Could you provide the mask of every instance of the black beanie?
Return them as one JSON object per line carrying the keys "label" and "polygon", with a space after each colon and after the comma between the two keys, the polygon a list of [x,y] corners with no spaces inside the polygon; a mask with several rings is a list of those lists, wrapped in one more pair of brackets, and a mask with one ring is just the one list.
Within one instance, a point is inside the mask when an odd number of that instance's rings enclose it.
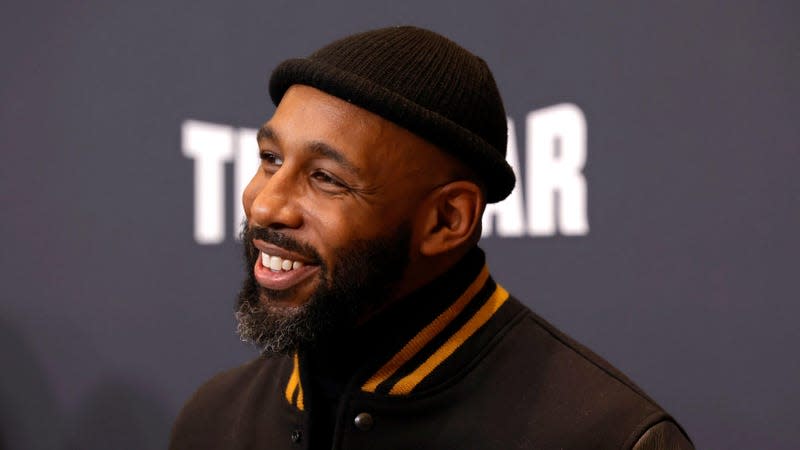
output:
{"label": "black beanie", "polygon": [[465,163],[484,181],[487,191],[487,202],[492,203],[504,199],[514,187],[515,175],[506,161],[507,127],[505,111],[494,79],[485,61],[437,33],[415,27],[403,26],[369,31],[340,39],[316,51],[307,58],[286,60],[275,68],[271,76],[269,89],[272,100],[277,105],[290,86],[299,84],[311,86],[370,111],[422,137]]}

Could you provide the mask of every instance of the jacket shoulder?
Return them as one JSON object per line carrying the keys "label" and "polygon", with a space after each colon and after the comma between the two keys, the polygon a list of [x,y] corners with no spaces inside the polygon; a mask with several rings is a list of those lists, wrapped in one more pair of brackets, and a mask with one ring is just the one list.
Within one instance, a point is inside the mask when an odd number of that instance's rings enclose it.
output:
{"label": "jacket shoulder", "polygon": [[484,376],[496,383],[492,395],[502,391],[508,394],[507,400],[516,399],[513,415],[525,418],[525,423],[548,424],[547,431],[535,430],[541,442],[559,442],[566,448],[585,448],[589,442],[604,448],[630,448],[649,429],[661,422],[673,422],[673,418],[628,377],[600,356],[562,332],[512,297],[518,315],[502,339],[481,365],[485,368]]}
{"label": "jacket shoulder", "polygon": [[284,357],[266,357],[262,355],[240,366],[227,370],[216,375],[199,387],[184,405],[173,426],[170,441],[170,450],[217,448],[234,448],[233,443],[240,438],[233,433],[241,426],[241,417],[252,417],[263,412],[263,407],[276,401],[288,375],[284,376],[291,361]]}
{"label": "jacket shoulder", "polygon": [[634,382],[622,372],[603,358],[584,345],[577,341],[554,326],[531,310],[526,307],[528,326],[536,327],[548,335],[554,342],[554,346],[564,352],[573,355],[576,359],[581,360],[587,365],[586,369],[594,372],[594,368],[600,371],[601,376],[608,377],[609,382],[619,383],[641,398],[642,400],[657,406],[656,402],[651,398]]}

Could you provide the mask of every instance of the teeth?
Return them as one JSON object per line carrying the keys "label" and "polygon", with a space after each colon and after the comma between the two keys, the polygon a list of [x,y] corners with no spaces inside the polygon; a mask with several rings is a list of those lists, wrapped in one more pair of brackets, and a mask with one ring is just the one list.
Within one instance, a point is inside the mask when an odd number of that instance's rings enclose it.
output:
{"label": "teeth", "polygon": [[270,256],[270,261],[269,268],[274,271],[280,271],[282,267],[282,263],[281,265],[282,260],[280,257],[274,256]]}
{"label": "teeth", "polygon": [[262,265],[267,268],[271,270],[276,272],[281,271],[287,271],[303,267],[303,263],[298,261],[294,261],[287,259],[283,259],[277,256],[272,256],[265,253],[261,251],[261,257]]}

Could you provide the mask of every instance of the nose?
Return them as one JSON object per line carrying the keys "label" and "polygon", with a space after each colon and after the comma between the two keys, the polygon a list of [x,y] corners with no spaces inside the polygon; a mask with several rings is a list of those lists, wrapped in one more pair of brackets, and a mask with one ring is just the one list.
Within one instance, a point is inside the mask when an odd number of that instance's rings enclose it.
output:
{"label": "nose", "polygon": [[278,229],[285,228],[299,228],[302,224],[302,212],[298,201],[300,192],[297,178],[288,167],[283,167],[270,176],[257,174],[246,189],[243,198],[244,206],[249,222],[257,227]]}

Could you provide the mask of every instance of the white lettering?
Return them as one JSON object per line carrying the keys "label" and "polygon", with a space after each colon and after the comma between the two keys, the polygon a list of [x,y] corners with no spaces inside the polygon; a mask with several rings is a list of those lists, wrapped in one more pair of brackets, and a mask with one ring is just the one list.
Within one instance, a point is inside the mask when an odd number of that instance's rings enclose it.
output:
{"label": "white lettering", "polygon": [[194,239],[200,244],[214,244],[221,243],[225,238],[224,216],[225,208],[223,196],[224,190],[224,163],[230,160],[233,155],[233,131],[231,127],[210,123],[191,120],[187,120],[182,123],[182,150],[184,155],[194,160]]}
{"label": "white lettering", "polygon": [[[523,183],[515,123],[508,118],[509,133],[506,159],[517,177],[517,183],[508,197],[501,202],[487,205],[482,221],[482,238],[495,234],[499,237],[552,236],[559,232],[564,235],[586,235],[589,230],[587,215],[587,186],[582,171],[586,161],[587,128],[585,118],[580,108],[572,104],[561,104],[529,112],[526,120],[525,170]],[[225,241],[225,164],[233,161],[233,236],[237,236],[245,217],[241,201],[242,194],[259,165],[256,130],[191,120],[186,120],[182,125],[182,153],[194,161],[194,238],[200,244],[217,244]]]}
{"label": "white lettering", "polygon": [[257,130],[246,128],[238,129],[237,140],[236,156],[234,168],[234,193],[233,191],[234,217],[233,229],[238,239],[238,233],[245,218],[244,210],[242,204],[242,195],[247,185],[258,169],[260,163],[259,154],[259,150],[257,142]]}
{"label": "white lettering", "polygon": [[[582,172],[586,159],[586,120],[580,108],[572,104],[561,104],[530,112],[527,117],[526,135],[527,145],[526,183],[527,187],[528,233],[533,236],[552,236],[557,232],[556,215],[558,219],[558,229],[565,235],[584,235],[588,233],[587,206],[587,186]],[[558,195],[558,212],[554,201]]]}

